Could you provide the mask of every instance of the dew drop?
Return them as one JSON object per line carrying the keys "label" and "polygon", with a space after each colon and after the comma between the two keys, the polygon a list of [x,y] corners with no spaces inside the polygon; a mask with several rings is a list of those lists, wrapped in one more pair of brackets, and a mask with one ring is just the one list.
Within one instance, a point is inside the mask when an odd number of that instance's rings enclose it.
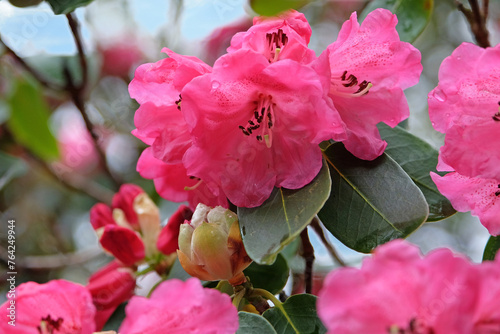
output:
{"label": "dew drop", "polygon": [[445,102],[447,100],[447,96],[446,95],[442,90],[438,89],[436,89],[433,94],[433,97],[437,100],[441,102]]}
{"label": "dew drop", "polygon": [[212,84],[212,89],[216,89],[220,87],[220,83],[217,81],[213,81]]}

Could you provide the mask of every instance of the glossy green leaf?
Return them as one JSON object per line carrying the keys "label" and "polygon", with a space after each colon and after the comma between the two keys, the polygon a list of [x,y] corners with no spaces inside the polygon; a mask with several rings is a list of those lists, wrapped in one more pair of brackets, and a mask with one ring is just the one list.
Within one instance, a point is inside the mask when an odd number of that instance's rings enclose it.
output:
{"label": "glossy green leaf", "polygon": [[356,158],[346,150],[342,143],[334,143],[324,153],[329,164],[332,181],[332,194],[318,215],[325,226],[333,235],[347,246],[357,251],[367,253],[379,245],[394,239],[406,237],[421,225],[426,219],[428,215],[428,206],[422,193],[402,168],[393,160],[386,153],[372,161],[367,161]]}
{"label": "glossy green leaf", "polygon": [[118,306],[109,319],[102,330],[105,331],[118,331],[122,323],[125,318],[125,308],[128,303],[129,302],[125,302]]}
{"label": "glossy green leaf", "polygon": [[275,0],[271,1],[267,0],[250,0],[249,2],[251,7],[254,11],[260,15],[267,16],[273,16],[279,13],[288,9],[298,9],[311,2],[313,0]]}
{"label": "glossy green leaf", "polygon": [[279,253],[275,262],[271,265],[261,265],[255,262],[252,263],[248,268],[244,270],[244,274],[249,277],[253,287],[265,289],[273,294],[278,294],[284,288],[289,276],[289,269],[286,259]]}
{"label": "glossy green leaf", "polygon": [[266,319],[259,315],[251,313],[243,312],[238,312],[239,324],[239,328],[236,334],[276,334],[276,332],[270,323]]}
{"label": "glossy green leaf", "polygon": [[295,239],[317,213],[328,198],[330,192],[331,184],[328,168],[325,163],[320,172],[311,183],[300,189],[292,190],[281,188],[275,188],[268,199],[258,208],[238,208],[238,214],[242,238],[248,255],[256,262],[262,264],[269,264],[273,263],[277,255],[284,247]]}
{"label": "glossy green leaf", "polygon": [[440,193],[430,176],[430,171],[436,172],[436,167],[438,160],[438,151],[433,148],[427,143],[403,129],[399,127],[392,128],[382,123],[378,127],[382,137],[388,144],[385,153],[395,160],[411,178],[420,189],[424,195],[429,206],[429,216],[427,221],[438,221],[453,215],[456,211],[447,198]]}
{"label": "glossy green leaf", "polygon": [[12,95],[9,100],[10,110],[10,117],[7,124],[11,132],[17,141],[29,149],[35,154],[41,158],[48,161],[57,159],[59,155],[58,146],[57,142],[49,128],[48,122],[50,114],[50,109],[43,97],[39,88],[25,81],[18,81]]}
{"label": "glossy green leaf", "polygon": [[263,315],[274,327],[277,333],[282,334],[322,334],[327,332],[317,315],[316,304],[317,297],[309,294],[301,294],[292,296],[285,301],[282,305],[286,313],[286,315],[278,308],[275,307],[266,311]]}
{"label": "glossy green leaf", "polygon": [[88,5],[88,4],[92,2],[94,0],[46,0],[50,5],[55,15],[63,14],[67,14],[73,11],[77,8]]}
{"label": "glossy green leaf", "polygon": [[483,255],[483,261],[492,261],[494,260],[496,255],[500,249],[500,236],[491,236],[488,241],[485,248]]}
{"label": "glossy green leaf", "polygon": [[362,13],[361,17],[364,19],[369,13],[377,8],[384,8],[389,10],[393,13],[397,15],[398,20],[398,24],[396,28],[402,41],[413,42],[420,35],[427,25],[430,19],[433,10],[434,2],[433,0],[372,0]]}
{"label": "glossy green leaf", "polygon": [[25,174],[28,170],[27,165],[20,159],[14,157],[10,155],[0,152],[0,191],[12,180]]}

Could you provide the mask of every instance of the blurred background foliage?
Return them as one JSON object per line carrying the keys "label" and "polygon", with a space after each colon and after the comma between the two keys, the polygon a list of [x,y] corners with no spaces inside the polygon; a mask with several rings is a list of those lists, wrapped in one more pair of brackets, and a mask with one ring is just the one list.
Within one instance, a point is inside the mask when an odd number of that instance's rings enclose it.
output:
{"label": "blurred background foliage", "polygon": [[[16,220],[16,248],[17,284],[30,280],[42,282],[57,278],[64,278],[85,284],[90,275],[111,259],[99,248],[95,234],[89,222],[89,209],[97,202],[108,202],[121,183],[135,183],[144,188],[161,208],[162,218],[166,220],[178,205],[159,198],[151,181],[142,179],[135,170],[136,161],[145,145],[131,135],[134,113],[138,106],[128,95],[127,87],[138,64],[163,59],[160,49],[165,46],[180,54],[195,55],[211,65],[226,49],[233,34],[248,28],[254,13],[246,0],[97,0],[67,16],[54,14],[48,2],[28,1],[36,6],[21,8],[25,1],[0,0],[0,35],[5,45],[0,43],[0,285],[5,283],[7,251],[7,223],[10,218]],[[427,114],[427,93],[437,85],[439,64],[463,41],[474,42],[466,20],[456,8],[454,0],[436,0],[429,24],[413,44],[422,52],[424,69],[419,85],[406,90],[411,112],[407,129],[437,148],[443,144],[443,135],[433,130]],[[427,224],[408,238],[426,252],[433,248],[445,246],[466,254],[479,262],[489,235],[474,216],[457,214],[445,220]],[[341,26],[354,10],[360,12],[374,4],[364,0],[293,0],[294,5],[306,5],[300,9],[307,17],[313,30],[310,46],[318,54],[334,41]],[[315,235],[311,233],[316,257],[315,268],[317,281],[335,265]],[[500,40],[500,1],[490,1],[489,27],[492,46]],[[328,235],[348,265],[357,265],[363,255],[348,249]],[[304,260],[293,256],[298,248],[295,242],[284,253],[297,277],[301,275]],[[80,57],[70,28],[71,22],[79,24],[85,57]],[[0,289],[0,304],[7,289],[4,284]],[[88,119],[81,118],[82,99]],[[252,0],[253,7],[260,11],[261,2]],[[92,124],[93,134],[88,133],[86,124]],[[23,59],[24,67],[10,50]],[[39,78],[25,68],[33,69]],[[400,33],[408,27],[399,27]],[[88,69],[82,76],[82,67]]]}

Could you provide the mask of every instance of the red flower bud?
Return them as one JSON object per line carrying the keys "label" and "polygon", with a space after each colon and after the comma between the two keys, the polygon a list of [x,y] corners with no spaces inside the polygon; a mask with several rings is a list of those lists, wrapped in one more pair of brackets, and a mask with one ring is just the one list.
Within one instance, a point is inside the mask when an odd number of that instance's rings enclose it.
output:
{"label": "red flower bud", "polygon": [[162,229],[158,238],[157,242],[157,246],[158,250],[164,254],[168,255],[175,252],[179,247],[178,241],[180,226],[183,223],[187,220],[191,220],[193,213],[191,209],[185,205],[181,205],[178,209],[170,218],[167,223]]}
{"label": "red flower bud", "polygon": [[126,266],[130,266],[137,262],[145,258],[145,247],[142,240],[138,234],[138,233],[130,229],[116,225],[108,225],[104,227],[103,233],[100,239],[100,242],[103,248],[109,252]]}
{"label": "red flower bud", "polygon": [[90,211],[90,221],[95,231],[96,230],[107,225],[114,225],[116,224],[114,220],[112,215],[112,211],[110,207],[102,203],[98,203],[92,207]]}
{"label": "red flower bud", "polygon": [[120,187],[119,192],[114,195],[112,201],[112,207],[113,209],[117,208],[123,211],[127,220],[129,224],[135,228],[138,227],[138,218],[133,206],[133,202],[137,195],[144,192],[139,186],[132,184],[125,184]]}

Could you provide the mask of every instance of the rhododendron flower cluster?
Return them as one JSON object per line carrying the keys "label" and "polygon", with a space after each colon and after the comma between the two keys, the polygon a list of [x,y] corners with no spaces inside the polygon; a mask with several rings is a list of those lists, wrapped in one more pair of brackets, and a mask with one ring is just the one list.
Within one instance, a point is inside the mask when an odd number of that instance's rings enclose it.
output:
{"label": "rhododendron flower cluster", "polygon": [[[23,283],[16,288],[16,299],[7,300],[1,307],[3,318],[0,322],[0,332],[14,334],[53,334],[57,333],[72,334],[92,334],[95,330],[94,316],[96,311],[92,301],[91,295],[85,287],[78,284],[63,280],[53,280],[44,284],[32,282]],[[14,301],[14,312],[15,326],[9,325],[5,319],[12,301]]]}
{"label": "rhododendron flower cluster", "polygon": [[182,56],[164,48],[170,58],[139,67],[129,87],[130,94],[141,104],[135,115],[135,135],[149,145],[140,158],[137,168],[143,177],[153,179],[160,196],[173,201],[188,201],[193,209],[200,201],[211,206],[227,206],[226,198],[235,205],[245,207],[260,206],[268,197],[275,186],[298,190],[312,181],[322,167],[322,154],[318,145],[326,140],[344,141],[347,149],[360,158],[371,160],[382,154],[386,145],[375,126],[380,121],[394,127],[410,113],[402,90],[417,83],[422,68],[419,51],[407,43],[401,42],[395,29],[397,18],[387,10],[377,8],[359,26],[355,12],[343,26],[337,39],[318,58],[308,46],[312,31],[303,14],[290,10],[274,18],[255,18],[252,28],[234,35],[227,53],[219,58],[212,68],[194,57]]}
{"label": "rhododendron flower cluster", "polygon": [[154,291],[150,298],[136,296],[131,299],[125,310],[126,316],[119,330],[119,334],[160,333],[185,334],[203,333],[222,334],[234,334],[238,328],[238,316],[236,308],[232,305],[230,297],[214,289],[203,288],[199,280],[195,278],[191,278],[185,282],[175,279],[169,280],[160,284]]}
{"label": "rhododendron flower cluster", "polygon": [[500,87],[499,83],[500,71],[500,46],[484,49],[469,43],[463,43],[442,63],[439,74],[439,84],[429,95],[429,115],[435,129],[446,134],[444,146],[440,149],[440,163],[437,170],[452,172],[442,177],[432,173],[432,177],[441,193],[448,197],[457,211],[470,211],[478,217],[492,235],[500,235],[500,131]]}
{"label": "rhododendron flower cluster", "polygon": [[447,334],[498,333],[500,329],[500,298],[500,286],[498,282],[500,275],[500,257],[494,262],[487,262],[477,265],[462,257],[454,255],[449,249],[439,249],[433,251],[424,257],[420,254],[418,248],[402,240],[397,240],[376,248],[373,257],[365,259],[361,268],[343,268],[332,272],[328,275],[318,300],[318,312],[329,333],[345,334],[350,333],[368,333],[372,334],[405,333]]}

